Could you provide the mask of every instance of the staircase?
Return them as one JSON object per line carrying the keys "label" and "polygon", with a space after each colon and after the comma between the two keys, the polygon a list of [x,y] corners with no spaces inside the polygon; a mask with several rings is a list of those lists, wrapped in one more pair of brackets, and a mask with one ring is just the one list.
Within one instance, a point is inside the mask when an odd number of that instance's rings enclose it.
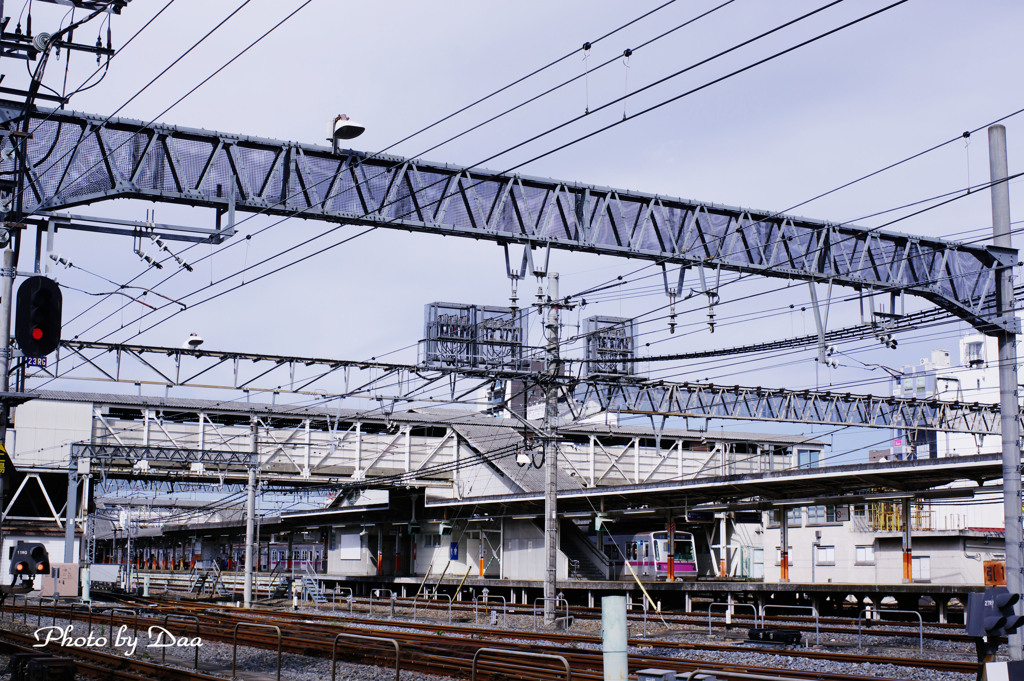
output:
{"label": "staircase", "polygon": [[592,580],[608,580],[609,566],[607,557],[595,547],[591,540],[574,522],[562,520],[559,527],[560,543],[560,548],[567,558],[570,566],[569,573],[569,579]]}
{"label": "staircase", "polygon": [[207,578],[207,574],[206,572],[195,567],[191,567],[189,572],[188,579],[188,592],[200,594]]}
{"label": "staircase", "polygon": [[189,592],[201,595],[207,592],[214,596],[227,596],[228,593],[221,580],[221,571],[215,562],[212,569],[202,569],[195,567],[191,568],[189,574]]}
{"label": "staircase", "polygon": [[311,600],[318,606],[328,603],[327,599],[323,594],[318,581],[316,573],[307,565],[305,572],[301,577],[303,593],[303,597]]}

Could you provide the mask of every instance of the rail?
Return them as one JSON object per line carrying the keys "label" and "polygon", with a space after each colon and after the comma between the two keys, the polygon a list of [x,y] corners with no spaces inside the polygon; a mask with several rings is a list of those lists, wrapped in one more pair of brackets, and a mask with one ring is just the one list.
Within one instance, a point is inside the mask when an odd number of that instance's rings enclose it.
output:
{"label": "rail", "polygon": [[820,641],[819,616],[817,609],[813,606],[788,605],[774,604],[769,604],[762,606],[760,615],[762,628],[765,626],[765,617],[766,611],[770,608],[789,610],[809,610],[813,613],[815,625],[815,645],[819,645]]}
{"label": "rail", "polygon": [[[452,605],[453,601],[452,596],[442,593],[434,592],[434,600],[441,602],[439,596],[443,596],[448,598],[448,621],[449,625],[452,624]],[[414,597],[413,618],[415,622],[417,615],[418,599],[418,595]],[[428,598],[424,601],[428,603],[432,600]]]}
{"label": "rail", "polygon": [[[172,618],[179,621],[195,621],[195,626],[196,638],[198,638],[200,633],[200,621],[198,617],[194,615],[180,614],[174,613],[165,614],[163,621],[165,631],[169,622]],[[198,670],[199,654],[199,650],[200,646],[193,646],[195,654],[194,661],[194,669]],[[167,646],[164,645],[162,653],[162,663],[166,661]],[[152,630],[152,626],[149,630],[150,637]]]}
{"label": "rail", "polygon": [[749,681],[799,681],[802,677],[787,677],[736,672],[731,671],[726,673],[721,670],[695,669],[685,673],[681,673],[676,677],[689,681],[696,681],[702,678],[706,678],[714,679],[724,675],[731,679],[743,679]]}
{"label": "rail", "polygon": [[868,612],[879,614],[884,614],[899,613],[916,615],[919,621],[919,653],[923,651],[923,619],[919,612],[910,610],[888,610],[883,611],[872,608],[865,608],[860,611],[857,618],[858,634],[858,649],[862,649],[862,637],[861,628],[863,615]]}
{"label": "rail", "polygon": [[542,597],[535,600],[533,604],[533,629],[537,631],[537,610],[538,604],[551,600],[555,600],[555,610],[557,610],[559,602],[564,603],[565,609],[566,627],[569,624],[568,603],[566,599],[561,597],[549,598]]}
{"label": "rail", "polygon": [[234,626],[232,649],[232,668],[231,677],[236,678],[237,645],[238,633],[238,629],[243,626],[254,628],[261,628],[270,629],[275,630],[278,638],[277,659],[277,681],[281,680],[282,637],[280,626],[246,622],[239,622]]}
{"label": "rail", "polygon": [[331,669],[332,667],[332,681],[336,681],[336,671],[337,649],[338,640],[343,637],[353,639],[374,642],[387,642],[393,644],[395,651],[395,681],[399,681],[400,665],[400,647],[398,642],[394,639],[381,637],[352,634],[343,632],[336,635],[332,646]]}
{"label": "rail", "polygon": [[478,661],[482,654],[486,653],[499,654],[505,656],[510,656],[553,660],[561,662],[564,667],[566,675],[566,681],[571,681],[571,671],[567,659],[561,655],[557,655],[505,649],[484,647],[477,650],[474,654],[472,662],[470,681],[475,681],[477,669]]}
{"label": "rail", "polygon": [[[482,599],[485,610],[488,608],[488,599],[500,599],[502,603],[502,608],[503,626],[507,628],[507,599],[503,596],[486,594]],[[474,604],[474,623],[477,623],[477,604],[479,597],[474,596],[473,602]]]}
{"label": "rail", "polygon": [[738,607],[750,607],[754,614],[754,626],[757,626],[758,613],[756,608],[753,604],[742,603],[712,602],[708,608],[708,635],[712,635],[712,611],[715,606],[723,606],[726,608],[727,622],[728,625],[730,623],[731,611]]}

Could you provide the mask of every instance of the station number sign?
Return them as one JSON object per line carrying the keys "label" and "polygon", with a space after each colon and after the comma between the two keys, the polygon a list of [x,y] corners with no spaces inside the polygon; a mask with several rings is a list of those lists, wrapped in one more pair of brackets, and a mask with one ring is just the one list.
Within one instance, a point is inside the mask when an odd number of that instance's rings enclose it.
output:
{"label": "station number sign", "polygon": [[998,586],[1006,584],[1005,565],[1005,561],[984,561],[984,580],[985,586]]}

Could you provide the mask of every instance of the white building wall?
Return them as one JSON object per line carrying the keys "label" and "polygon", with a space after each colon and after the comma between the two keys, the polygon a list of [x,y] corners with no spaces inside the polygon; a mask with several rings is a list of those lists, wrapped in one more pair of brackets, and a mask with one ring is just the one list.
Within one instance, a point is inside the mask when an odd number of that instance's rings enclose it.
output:
{"label": "white building wall", "polygon": [[[799,525],[791,520],[789,530],[790,561],[789,580],[794,583],[813,583],[898,584],[903,582],[902,532],[876,532],[858,528],[858,518],[849,522],[809,525],[805,508]],[[911,535],[911,554],[914,561],[914,582],[942,584],[984,584],[984,561],[1004,559],[1002,536],[996,535],[990,537],[965,535],[958,531],[914,530]],[[765,581],[777,581],[782,577],[778,560],[781,532],[778,525],[770,524],[765,530]],[[813,565],[815,545],[831,551],[831,564],[818,562]]]}
{"label": "white building wall", "polygon": [[[503,535],[503,555],[502,576],[508,579],[543,580],[545,575],[546,561],[543,531],[529,520],[505,520]],[[567,572],[564,556],[559,553],[559,578],[565,579],[564,573]]]}
{"label": "white building wall", "polygon": [[350,528],[332,528],[332,537],[328,545],[327,558],[328,563],[327,570],[329,574],[357,576],[373,576],[377,571],[368,547],[368,529]]}
{"label": "white building wall", "polygon": [[78,442],[90,442],[92,434],[92,404],[76,402],[59,402],[43,400],[31,400],[16,407],[14,417],[15,423],[13,445],[9,434],[8,449],[16,467],[66,467],[70,453],[70,444]]}

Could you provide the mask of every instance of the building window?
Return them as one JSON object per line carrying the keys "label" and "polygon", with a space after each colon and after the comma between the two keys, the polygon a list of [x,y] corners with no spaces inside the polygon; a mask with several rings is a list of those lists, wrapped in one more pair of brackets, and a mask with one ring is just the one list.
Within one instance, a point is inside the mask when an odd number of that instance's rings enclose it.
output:
{"label": "building window", "polygon": [[[792,507],[787,512],[787,526],[791,528],[796,527],[801,527],[803,518],[801,507]],[[781,526],[781,509],[774,509],[769,513],[767,527],[774,528]]]}
{"label": "building window", "polygon": [[839,518],[837,512],[837,507],[834,505],[817,505],[807,507],[808,517],[808,525],[819,525],[839,522]]}
{"label": "building window", "polygon": [[984,362],[984,346],[981,340],[976,342],[968,342],[964,344],[964,356],[963,360],[966,365],[973,367],[982,365]]}
{"label": "building window", "polygon": [[807,468],[818,467],[820,464],[820,450],[812,449],[797,449],[797,460],[798,468]]}
{"label": "building window", "polygon": [[835,546],[816,546],[815,561],[817,565],[835,565]]}
{"label": "building window", "polygon": [[875,560],[874,545],[858,545],[856,548],[855,563],[859,565],[871,565],[875,564]]}

